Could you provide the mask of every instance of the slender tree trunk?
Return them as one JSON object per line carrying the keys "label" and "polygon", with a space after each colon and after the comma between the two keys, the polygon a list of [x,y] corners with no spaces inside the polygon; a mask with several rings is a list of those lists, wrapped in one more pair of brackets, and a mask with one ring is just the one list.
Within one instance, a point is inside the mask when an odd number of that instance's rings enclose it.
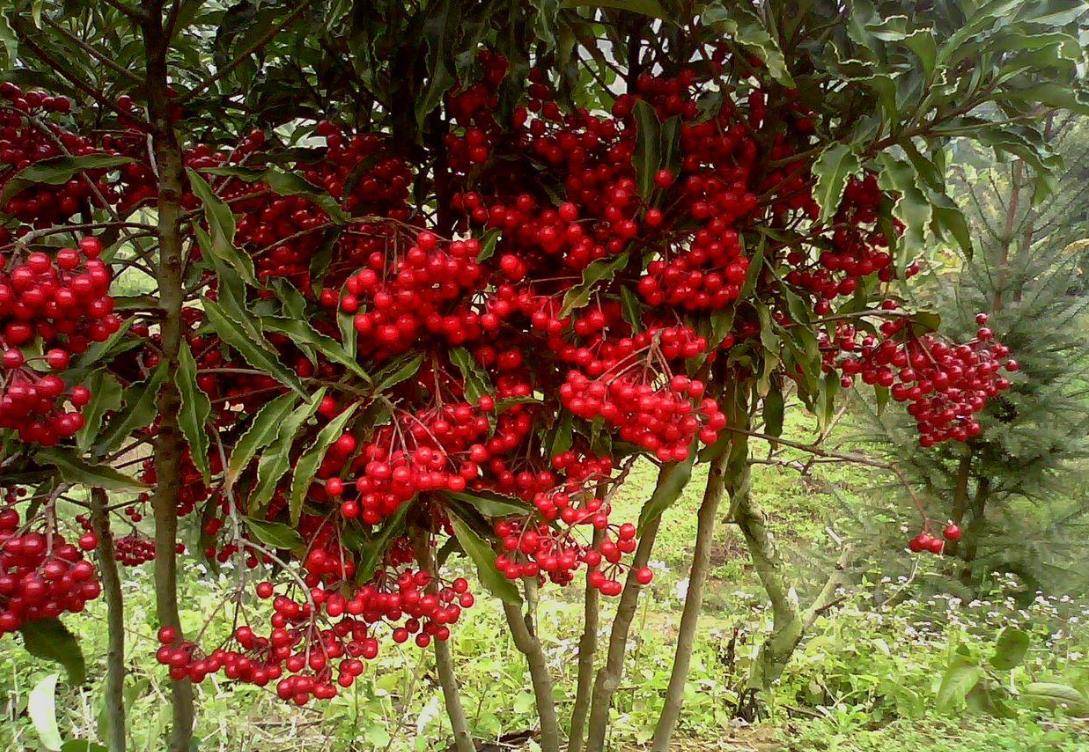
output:
{"label": "slender tree trunk", "polygon": [[[964,453],[959,461],[954,481],[954,488],[951,519],[954,524],[962,526],[969,507],[970,498],[969,493],[969,484],[971,477],[971,469],[974,455],[970,447],[966,447]],[[943,552],[951,556],[957,556],[960,548],[959,542],[947,541]]]}
{"label": "slender tree trunk", "polygon": [[674,659],[663,708],[654,732],[651,748],[654,752],[663,752],[667,750],[680,715],[684,698],[684,691],[696,638],[696,633],[703,601],[704,588],[710,567],[710,557],[719,506],[724,492],[723,476],[731,453],[727,452],[712,461],[702,502],[697,514],[697,530],[684,605],[680,622]]}
{"label": "slender tree trunk", "polygon": [[[643,531],[627,576],[612,625],[605,664],[597,673],[591,698],[586,752],[603,752],[611,705],[623,671],[625,653],[631,624],[636,612],[641,587],[635,577],[635,572],[648,563],[661,519],[660,514]],[[676,465],[671,464],[661,467],[656,487],[661,487],[675,469]]]}
{"label": "slender tree trunk", "polygon": [[[470,730],[468,721],[462,704],[449,641],[441,641],[434,638],[433,642],[438,680],[443,693],[445,707],[454,738],[455,749],[459,752],[475,752],[476,748]],[[436,594],[438,582],[438,569],[434,554],[429,542],[427,532],[419,528],[415,528],[412,536],[417,563],[420,569],[431,575],[431,581],[427,588],[427,592]]]}
{"label": "slender tree trunk", "polygon": [[91,525],[98,539],[97,557],[107,611],[107,670],[105,680],[106,744],[109,752],[126,752],[126,731],[124,698],[125,664],[125,644],[123,599],[113,540],[109,522],[107,509],[108,498],[105,490],[96,488],[91,492]]}
{"label": "slender tree trunk", "polygon": [[976,493],[972,501],[971,514],[970,520],[964,531],[959,554],[964,564],[961,574],[961,581],[967,585],[972,584],[974,577],[973,564],[978,554],[979,544],[986,526],[986,507],[990,492],[991,480],[987,477],[982,477],[979,481]]}
{"label": "slender tree trunk", "polygon": [[[766,689],[779,675],[785,662],[802,635],[803,627],[797,593],[784,572],[784,567],[766,523],[766,517],[752,497],[750,491],[750,472],[746,437],[741,434],[731,449],[731,464],[725,477],[726,489],[731,499],[731,520],[738,525],[744,537],[758,576],[772,604],[773,616],[772,633],[765,639],[754,660],[750,675],[750,688]],[[749,417],[747,412],[742,420],[744,429],[748,428]]]}
{"label": "slender tree trunk", "polygon": [[[158,172],[158,199],[157,203],[159,254],[157,272],[159,292],[161,355],[168,377],[163,382],[157,398],[158,430],[156,437],[154,459],[157,481],[152,500],[155,523],[155,577],[157,616],[160,625],[174,627],[182,634],[178,610],[176,561],[178,496],[181,485],[180,461],[184,450],[184,441],[179,428],[180,395],[172,377],[178,370],[178,354],[181,346],[184,260],[182,239],[179,228],[184,177],[181,150],[171,121],[167,56],[170,42],[163,27],[163,4],[159,2],[145,3],[141,24],[146,54],[146,85],[148,116],[152,126],[152,146]],[[190,752],[194,718],[193,690],[189,679],[172,682],[172,725],[169,744],[170,752]]]}
{"label": "slender tree trunk", "polygon": [[546,657],[537,635],[537,630],[532,617],[535,599],[530,596],[531,588],[537,585],[526,581],[527,596],[526,600],[527,612],[523,613],[517,605],[502,602],[504,613],[516,646],[526,659],[530,674],[541,729],[540,746],[543,752],[560,752],[560,732],[553,690],[553,681],[548,669]]}
{"label": "slender tree trunk", "polygon": [[[589,584],[589,571],[584,588],[583,629],[579,644],[576,694],[569,729],[568,752],[581,752],[585,739],[585,728],[594,682],[594,666],[598,640],[598,632],[600,620],[600,592]],[[603,538],[603,532],[595,529],[592,540],[595,548]]]}

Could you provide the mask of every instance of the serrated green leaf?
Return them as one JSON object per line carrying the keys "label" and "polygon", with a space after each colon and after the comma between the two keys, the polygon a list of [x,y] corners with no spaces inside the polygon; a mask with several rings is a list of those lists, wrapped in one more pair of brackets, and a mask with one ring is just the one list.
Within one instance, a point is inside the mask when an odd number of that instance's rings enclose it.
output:
{"label": "serrated green leaf", "polygon": [[302,384],[294,373],[283,365],[280,357],[264,339],[254,340],[252,331],[246,331],[251,327],[243,327],[241,323],[231,318],[217,302],[205,299],[204,308],[209,323],[227,345],[238,352],[249,365],[275,378],[305,397],[306,395]]}
{"label": "serrated green leaf", "polygon": [[488,591],[505,602],[520,605],[522,600],[516,586],[497,570],[495,563],[496,555],[493,549],[460,517],[450,511],[448,515],[456,538],[467,556],[473,561],[480,581]]}
{"label": "serrated green leaf", "polygon": [[35,456],[36,461],[42,464],[55,466],[66,483],[82,485],[87,488],[98,488],[121,491],[141,491],[147,488],[145,484],[106,465],[95,465],[89,464],[70,450],[58,447],[40,449]]}
{"label": "serrated green leaf", "polygon": [[123,409],[114,414],[95,447],[98,454],[104,454],[116,449],[136,431],[147,426],[154,420],[156,413],[156,404],[159,388],[166,376],[167,371],[165,362],[153,371],[146,382],[129,387],[125,392],[125,403]]}
{"label": "serrated green leaf", "polygon": [[610,259],[600,259],[590,264],[583,270],[582,281],[568,290],[564,297],[558,316],[562,318],[569,316],[571,312],[588,304],[596,286],[601,282],[611,280],[619,270],[624,268],[628,264],[629,255],[626,251]]}
{"label": "serrated green leaf", "polygon": [[701,19],[703,23],[730,37],[732,41],[755,53],[763,60],[771,77],[784,86],[794,89],[796,85],[789,72],[786,59],[778,43],[771,35],[758,16],[747,8],[735,3],[715,2],[707,5],[701,11]]}
{"label": "serrated green leaf", "polygon": [[417,374],[423,362],[423,355],[418,354],[414,355],[409,354],[393,361],[375,375],[378,391],[385,391]]}
{"label": "serrated green leaf", "polygon": [[131,163],[136,160],[128,157],[98,154],[79,156],[64,156],[41,160],[21,170],[6,180],[0,195],[0,205],[4,205],[13,197],[26,188],[37,184],[58,185],[66,183],[79,173],[89,170],[100,169],[107,169]]}
{"label": "serrated green leaf", "polygon": [[80,648],[78,638],[57,618],[27,621],[19,630],[23,639],[24,648],[33,656],[55,662],[65,669],[69,684],[73,686],[80,686],[86,678],[86,669],[84,657]]}
{"label": "serrated green leaf", "polygon": [[265,316],[260,319],[261,328],[267,331],[277,332],[287,336],[298,345],[313,348],[331,361],[343,366],[368,383],[371,383],[371,377],[354,357],[347,352],[342,344],[334,339],[318,332],[304,320],[270,316]]}
{"label": "serrated green leaf", "polygon": [[225,166],[205,169],[206,173],[237,178],[246,182],[261,182],[266,184],[272,192],[282,196],[300,196],[311,201],[322,209],[335,224],[344,224],[349,216],[339,205],[334,197],[298,174],[275,166],[259,169],[237,166]]}
{"label": "serrated green leaf", "polygon": [[282,422],[295,407],[299,399],[298,395],[293,392],[289,392],[278,397],[262,407],[248,428],[237,441],[228,461],[228,465],[225,477],[225,485],[230,488],[260,450],[276,439]]}
{"label": "serrated green leaf", "polygon": [[641,535],[650,524],[659,518],[680,496],[690,479],[694,463],[697,457],[696,452],[690,452],[689,456],[685,461],[670,463],[664,466],[660,471],[658,480],[651,498],[642,506],[637,527]]}
{"label": "serrated green leaf", "polygon": [[243,521],[254,537],[267,546],[277,549],[285,549],[298,552],[306,547],[300,534],[293,528],[283,523],[266,521],[249,517],[243,517]]}
{"label": "serrated green leaf", "polygon": [[839,207],[844,190],[850,177],[859,173],[861,166],[860,160],[849,145],[837,142],[826,147],[811,169],[816,179],[813,195],[821,209],[820,220],[826,222],[831,219]]}
{"label": "serrated green leaf", "polygon": [[280,421],[275,441],[262,453],[258,463],[257,483],[250,497],[250,509],[255,510],[264,509],[276,490],[277,483],[290,468],[290,452],[298,433],[302,427],[317,411],[326,391],[324,387]]}
{"label": "serrated green leaf", "polygon": [[348,407],[322,428],[314,442],[303,454],[296,463],[289,494],[289,506],[291,525],[297,524],[302,510],[303,501],[329,446],[343,434],[344,428],[362,403],[356,402]]}
{"label": "serrated green leaf", "polygon": [[76,434],[76,446],[82,452],[86,452],[92,445],[99,432],[103,429],[105,414],[119,410],[122,403],[122,388],[116,377],[104,370],[99,370],[92,373],[86,385],[91,391],[91,400],[83,410],[84,425]]}
{"label": "serrated green leaf", "polygon": [[262,287],[256,278],[252,257],[235,247],[236,222],[232,211],[226,202],[214,193],[206,181],[194,169],[187,169],[190,186],[195,196],[203,203],[208,232],[199,226],[195,227],[198,243],[204,255],[215,263],[218,271],[221,265],[231,268],[248,284],[254,287]]}
{"label": "serrated green leaf", "polygon": [[481,396],[491,393],[491,386],[487,373],[483,370],[470,352],[464,347],[453,348],[449,353],[450,360],[458,368],[464,380],[465,390],[465,396],[467,400],[474,403],[478,401]]}
{"label": "serrated green leaf", "polygon": [[476,491],[455,492],[451,491],[445,493],[449,497],[472,506],[486,518],[494,518],[515,515],[526,515],[534,510],[529,505],[519,499],[484,490]]}
{"label": "serrated green leaf", "polygon": [[[902,274],[913,254],[921,252],[924,247],[926,232],[931,220],[932,206],[917,184],[917,174],[910,163],[893,157],[887,153],[883,153],[878,156],[878,161],[881,166],[878,183],[885,190],[895,191],[898,195],[893,205],[892,214],[904,224],[902,240],[903,252],[899,254],[897,269]],[[895,233],[890,242],[896,242]]]}
{"label": "serrated green leaf", "polygon": [[181,430],[190,448],[191,459],[206,481],[210,481],[210,469],[208,457],[209,441],[206,426],[211,410],[210,399],[197,385],[197,366],[189,345],[183,341],[179,350],[179,368],[173,377],[181,398],[181,407],[178,419]]}

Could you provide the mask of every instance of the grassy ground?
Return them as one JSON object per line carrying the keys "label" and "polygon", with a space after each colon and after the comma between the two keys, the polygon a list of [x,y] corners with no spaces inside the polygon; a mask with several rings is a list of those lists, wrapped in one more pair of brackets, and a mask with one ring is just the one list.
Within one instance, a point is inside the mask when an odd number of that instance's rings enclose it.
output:
{"label": "grassy ground", "polygon": [[[893,578],[867,577],[816,628],[775,690],[762,698],[752,722],[739,720],[749,659],[771,621],[740,536],[731,526],[721,525],[715,538],[713,569],[677,743],[678,750],[709,750],[893,752],[1089,751],[1089,725],[1057,708],[1014,702],[1012,717],[1000,720],[955,709],[939,714],[935,701],[942,675],[958,650],[987,653],[1001,627],[1022,623],[1033,637],[1027,660],[1005,678],[1015,691],[1032,681],[1063,681],[1089,690],[1089,601],[1040,597],[1027,603],[1013,598],[1012,583],[996,583],[994,596],[966,604],[947,597],[907,598],[889,609],[874,603],[905,584]],[[352,750],[445,750],[448,731],[427,653],[389,643],[356,688],[326,705],[297,709],[281,703],[267,690],[212,681],[200,687],[199,750],[305,752]],[[613,749],[638,749],[651,737],[666,684],[704,474],[698,471],[683,497],[665,515],[653,564],[657,577],[644,596],[635,622],[627,673],[617,695]],[[840,549],[827,532],[879,493],[884,480],[866,468],[822,465],[807,479],[790,470],[757,464],[752,486],[796,575],[802,600],[818,585]],[[498,605],[485,595],[456,628],[454,642],[466,706],[478,738],[509,741],[533,726],[533,699],[521,656],[505,636]],[[132,750],[159,752],[168,715],[163,674],[152,660],[154,625],[149,570],[131,570],[125,584],[131,677],[127,689]],[[82,637],[92,679],[85,687],[59,689],[56,709],[64,739],[100,739],[101,676],[106,642],[102,604],[94,603],[84,617],[67,620]],[[31,688],[55,667],[26,655],[10,636],[0,642],[0,749],[41,749],[25,708]],[[541,629],[564,718],[570,709],[581,607],[579,590],[547,588],[540,614]],[[187,629],[199,628],[230,586],[229,571],[219,583],[184,576],[182,615]],[[634,519],[654,482],[653,466],[637,466],[616,502],[616,519]],[[917,583],[941,565],[931,557],[912,577]],[[208,634],[224,634],[231,628],[227,616],[218,616]]]}

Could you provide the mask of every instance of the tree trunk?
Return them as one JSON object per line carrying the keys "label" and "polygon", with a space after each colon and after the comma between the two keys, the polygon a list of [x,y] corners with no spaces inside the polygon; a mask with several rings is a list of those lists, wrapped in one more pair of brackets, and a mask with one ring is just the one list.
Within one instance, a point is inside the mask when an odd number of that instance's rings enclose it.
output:
{"label": "tree trunk", "polygon": [[[583,630],[579,644],[576,694],[571,717],[567,752],[581,752],[585,739],[585,726],[590,703],[594,680],[594,664],[597,647],[600,618],[600,592],[589,585],[589,572],[587,572],[587,579],[584,589]],[[603,532],[595,529],[593,534],[592,545],[596,547],[603,539]]]}
{"label": "tree trunk", "polygon": [[96,488],[91,492],[91,525],[98,539],[97,552],[98,569],[100,574],[107,611],[107,652],[106,657],[107,671],[105,681],[106,743],[109,752],[125,752],[127,743],[124,700],[125,660],[124,608],[114,545],[107,512],[108,498],[105,490]]}
{"label": "tree trunk", "polygon": [[[635,577],[635,572],[646,565],[649,560],[661,519],[660,515],[647,525],[641,536],[622,591],[610,633],[605,665],[597,673],[591,698],[591,705],[589,714],[586,752],[603,752],[611,705],[622,674],[630,627],[635,615],[641,588]],[[663,466],[658,476],[657,487],[661,486],[676,466],[669,464]]]}
{"label": "tree trunk", "polygon": [[[452,730],[456,752],[475,752],[476,748],[469,727],[468,721],[461,700],[449,642],[433,639],[437,675],[443,694],[445,706]],[[438,577],[438,568],[426,531],[416,527],[412,536],[417,563],[421,570],[431,575],[431,581],[426,590],[431,594],[437,593]]]}
{"label": "tree trunk", "polygon": [[[178,496],[181,484],[180,463],[185,446],[178,424],[180,396],[172,376],[178,372],[178,358],[182,333],[181,311],[183,299],[183,250],[179,226],[184,179],[182,155],[170,118],[169,81],[167,65],[169,42],[163,28],[162,3],[148,3],[141,23],[146,53],[146,84],[148,115],[152,126],[151,138],[159,177],[157,205],[159,253],[157,276],[159,290],[161,357],[169,377],[163,381],[157,400],[159,427],[155,442],[154,459],[157,482],[152,499],[155,523],[155,580],[157,615],[160,626],[173,626],[182,634],[178,611],[176,562]],[[188,679],[172,682],[172,725],[169,744],[170,752],[190,752],[194,719],[193,690]]]}
{"label": "tree trunk", "polygon": [[674,660],[663,706],[654,734],[651,749],[655,752],[665,752],[668,748],[680,714],[683,703],[685,686],[689,670],[703,598],[704,587],[710,567],[710,556],[718,510],[724,491],[724,474],[731,454],[728,450],[712,462],[702,502],[697,514],[698,520],[697,531],[684,605],[679,628]]}
{"label": "tree trunk", "polygon": [[986,527],[986,506],[990,491],[991,481],[987,476],[979,479],[977,490],[972,503],[970,521],[964,530],[960,548],[959,555],[964,564],[961,574],[961,581],[966,585],[973,584],[974,576],[973,565],[978,553],[980,541]]}
{"label": "tree trunk", "polygon": [[535,587],[537,582],[527,582],[526,614],[516,605],[505,602],[502,605],[515,645],[525,656],[529,670],[541,729],[540,744],[542,752],[558,752],[560,748],[560,734],[553,689],[553,681],[548,669],[546,657],[542,649],[532,617],[534,598],[529,597],[531,587]]}

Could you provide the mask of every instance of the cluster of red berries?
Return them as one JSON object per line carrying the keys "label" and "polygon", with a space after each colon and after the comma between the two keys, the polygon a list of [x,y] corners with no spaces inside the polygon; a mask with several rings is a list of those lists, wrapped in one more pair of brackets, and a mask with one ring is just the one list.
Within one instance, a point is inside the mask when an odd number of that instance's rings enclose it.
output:
{"label": "cluster of red berries", "polygon": [[[909,403],[906,410],[916,421],[922,446],[926,447],[950,440],[965,441],[978,435],[982,429],[975,416],[983,410],[988,400],[1011,386],[1010,381],[1001,375],[1001,371],[1016,372],[1020,365],[1009,357],[1009,349],[994,340],[991,330],[985,327],[987,314],[978,314],[976,320],[979,328],[973,341],[957,345],[948,344],[932,333],[914,335],[909,318],[901,317],[883,323],[880,330],[885,339],[865,335],[851,353],[834,364],[843,374],[844,386],[849,385],[858,374],[866,384],[887,388],[895,401]],[[843,328],[837,335],[837,346],[853,343],[856,333]]]}
{"label": "cluster of red berries", "polygon": [[157,661],[169,667],[173,680],[187,678],[197,683],[214,673],[223,673],[227,678],[260,686],[275,682],[278,697],[302,706],[312,699],[332,699],[340,688],[349,688],[365,669],[363,661],[376,658],[380,649],[374,626],[381,622],[401,625],[391,628],[393,642],[402,643],[412,637],[420,648],[429,646],[432,640],[446,641],[450,634],[449,625],[459,621],[462,610],[475,604],[466,579],[459,578],[446,584],[435,580],[425,572],[406,570],[397,575],[381,572],[372,583],[354,590],[350,596],[313,586],[302,600],[276,594],[272,582],[261,582],[255,587],[259,599],[273,599],[268,635],[261,636],[249,625],[237,626],[231,636],[232,648],[220,647],[206,656],[195,643],[179,639],[179,633],[174,627],[162,627],[158,634],[160,646],[156,654]]}
{"label": "cluster of red berries", "polygon": [[0,635],[19,630],[25,623],[56,617],[63,613],[81,613],[87,602],[98,597],[101,591],[93,565],[84,558],[81,548],[67,542],[59,532],[50,533],[20,530],[20,515],[13,507],[0,509]]}
{"label": "cluster of red berries", "polygon": [[689,455],[693,441],[697,436],[706,445],[717,440],[718,431],[726,425],[725,416],[713,399],[703,397],[705,387],[702,381],[677,374],[662,385],[648,380],[642,368],[592,380],[577,370],[570,371],[558,394],[565,407],[575,415],[591,421],[600,416],[608,425],[616,427],[622,440],[638,445],[651,452],[661,461],[684,461]]}
{"label": "cluster of red berries", "polygon": [[947,543],[957,543],[962,537],[963,533],[959,526],[951,522],[944,527],[941,538],[937,537],[924,530],[914,537],[908,542],[908,549],[914,553],[928,552],[934,554],[942,554]]}
{"label": "cluster of red berries", "polygon": [[[382,254],[374,254],[373,262],[348,278],[339,304],[342,311],[355,315],[354,326],[364,350],[379,357],[398,353],[419,345],[420,335],[424,332],[456,346],[480,338],[483,332],[480,316],[469,308],[470,293],[477,288],[484,272],[476,260],[481,248],[477,240],[442,242],[432,232],[418,233],[413,244],[391,262]],[[365,301],[368,310],[357,313]]]}
{"label": "cluster of red berries", "polygon": [[[53,256],[40,252],[29,253],[23,260],[0,258],[0,428],[17,429],[24,443],[52,445],[75,434],[85,424],[80,410],[93,396],[84,385],[69,387],[58,374],[69,368],[73,356],[84,352],[92,342],[104,341],[120,328],[120,319],[113,311],[113,301],[108,292],[112,277],[109,267],[98,258],[103,248],[97,238],[87,237],[81,240],[78,247],[61,249]],[[28,357],[27,352],[38,342],[45,355]]]}

